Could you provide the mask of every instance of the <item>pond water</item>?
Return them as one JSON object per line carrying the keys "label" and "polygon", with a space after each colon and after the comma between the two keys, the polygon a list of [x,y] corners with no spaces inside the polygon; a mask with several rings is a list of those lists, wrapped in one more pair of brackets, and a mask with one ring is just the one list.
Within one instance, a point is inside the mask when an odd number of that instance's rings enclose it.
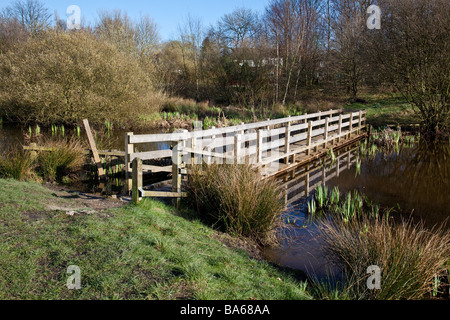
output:
{"label": "pond water", "polygon": [[[339,170],[328,165],[324,166],[319,163],[312,165],[309,169],[311,177],[319,176],[319,181],[316,185],[325,183],[330,189],[337,185],[342,194],[356,189],[363,193],[372,201],[384,207],[390,208],[395,207],[395,211],[391,215],[410,217],[417,221],[421,220],[428,228],[440,224],[449,229],[450,208],[449,204],[450,180],[450,149],[449,140],[430,142],[422,141],[408,147],[404,145],[399,151],[388,154],[379,153],[371,159],[362,159],[359,171],[352,161],[352,156],[357,150],[345,150],[338,155],[340,164]],[[294,215],[297,220],[295,227],[287,231],[287,236],[279,246],[265,249],[265,254],[267,259],[280,264],[312,273],[320,278],[327,274],[329,267],[323,252],[321,240],[316,226],[308,221],[308,202],[314,194],[313,186],[308,196],[304,195],[305,183],[304,179],[298,182],[298,193],[303,196],[288,206],[288,213]],[[304,174],[303,169],[297,169]],[[321,176],[320,171],[325,171]]]}

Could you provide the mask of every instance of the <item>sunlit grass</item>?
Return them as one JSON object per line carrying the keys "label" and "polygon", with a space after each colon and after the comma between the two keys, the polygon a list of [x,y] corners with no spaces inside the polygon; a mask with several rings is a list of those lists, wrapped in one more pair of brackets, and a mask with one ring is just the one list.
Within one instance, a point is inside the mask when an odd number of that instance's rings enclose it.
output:
{"label": "sunlit grass", "polygon": [[[88,299],[160,299],[164,300],[181,299],[241,300],[258,299],[263,300],[310,299],[305,282],[298,280],[296,272],[280,269],[267,262],[253,259],[243,250],[227,246],[219,240],[228,236],[220,234],[198,221],[190,221],[181,217],[178,211],[157,201],[145,199],[139,206],[126,205],[120,208],[102,210],[87,214],[67,215],[64,210],[49,209],[48,205],[64,207],[75,207],[79,204],[70,199],[64,199],[36,183],[28,183],[0,179],[0,214],[0,218],[4,223],[0,224],[0,299]],[[69,290],[66,285],[68,277],[67,267],[75,264],[81,268],[81,290]]]}

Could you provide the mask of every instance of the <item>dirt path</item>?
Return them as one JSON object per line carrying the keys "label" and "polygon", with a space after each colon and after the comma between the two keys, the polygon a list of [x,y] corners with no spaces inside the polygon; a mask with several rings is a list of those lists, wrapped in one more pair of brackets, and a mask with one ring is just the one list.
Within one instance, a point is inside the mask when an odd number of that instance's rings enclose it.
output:
{"label": "dirt path", "polygon": [[55,201],[50,201],[47,205],[48,210],[57,210],[66,211],[66,214],[71,215],[78,213],[93,213],[113,208],[121,207],[130,202],[130,198],[125,197],[117,199],[73,190],[63,186],[48,183],[42,185],[54,192],[51,194],[55,197]]}

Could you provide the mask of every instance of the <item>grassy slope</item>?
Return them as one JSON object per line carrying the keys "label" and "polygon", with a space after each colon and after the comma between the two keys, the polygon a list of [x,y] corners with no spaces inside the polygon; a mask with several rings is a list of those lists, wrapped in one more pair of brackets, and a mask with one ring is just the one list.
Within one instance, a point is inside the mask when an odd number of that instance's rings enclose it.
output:
{"label": "grassy slope", "polygon": [[[109,209],[91,214],[68,215],[62,210],[50,210],[48,203],[57,203],[61,206],[73,206],[72,200],[57,198],[51,191],[36,183],[0,179],[0,275],[0,299],[214,299],[310,299],[305,290],[304,283],[297,280],[294,273],[284,271],[266,262],[251,259],[246,252],[228,247],[218,240],[215,232],[198,222],[192,222],[174,214],[173,209],[155,201],[147,200],[138,206],[127,205],[121,208]],[[68,277],[67,268],[70,264],[81,267],[81,290],[68,290],[66,284]]]}

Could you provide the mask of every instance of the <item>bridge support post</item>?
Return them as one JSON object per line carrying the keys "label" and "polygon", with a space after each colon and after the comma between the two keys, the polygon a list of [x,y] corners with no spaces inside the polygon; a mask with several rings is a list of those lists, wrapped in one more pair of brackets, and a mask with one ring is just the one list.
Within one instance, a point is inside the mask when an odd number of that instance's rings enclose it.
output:
{"label": "bridge support post", "polygon": [[291,122],[288,122],[286,127],[285,130],[285,154],[286,152],[285,164],[288,165],[289,163],[289,158],[288,154],[290,153],[290,144],[291,126]]}
{"label": "bridge support post", "polygon": [[141,199],[140,194],[140,189],[142,189],[143,185],[143,175],[142,168],[143,170],[142,164],[142,160],[138,158],[135,158],[132,162],[132,201],[135,205],[139,203]]}
{"label": "bridge support post", "polygon": [[126,190],[125,190],[128,194],[132,189],[132,181],[130,172],[131,170],[130,166],[131,164],[131,156],[134,152],[134,145],[130,143],[130,137],[133,136],[133,132],[129,132],[125,134],[125,158],[124,162],[125,174],[125,186]]}
{"label": "bridge support post", "polygon": [[237,134],[234,138],[234,152],[235,164],[241,164],[241,152],[242,136],[241,134]]}
{"label": "bridge support post", "polygon": [[327,118],[325,119],[324,136],[324,140],[325,140],[324,144],[324,148],[328,147],[327,146],[328,133],[329,123],[329,118]]}
{"label": "bridge support post", "polygon": [[308,147],[307,151],[307,155],[310,155],[311,153],[311,147],[312,131],[312,123],[310,120],[308,124],[307,142],[307,147]]}
{"label": "bridge support post", "polygon": [[349,123],[349,128],[348,139],[352,138],[351,137],[351,135],[353,128],[353,113],[351,113]]}

